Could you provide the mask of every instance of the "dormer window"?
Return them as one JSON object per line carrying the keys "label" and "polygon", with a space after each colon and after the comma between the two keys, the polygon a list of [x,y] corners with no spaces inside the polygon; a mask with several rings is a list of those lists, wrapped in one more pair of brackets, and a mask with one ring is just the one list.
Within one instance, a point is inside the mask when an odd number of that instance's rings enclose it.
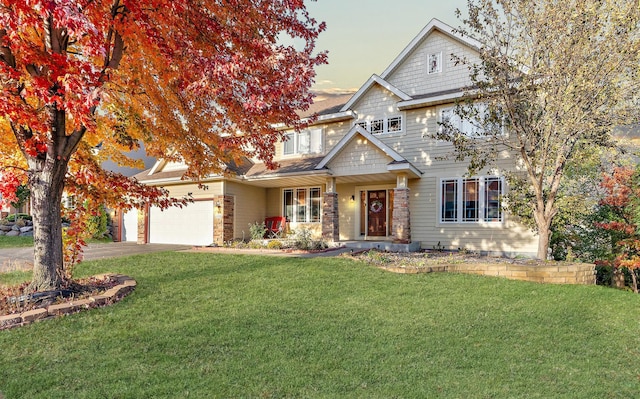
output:
{"label": "dormer window", "polygon": [[427,67],[428,65],[427,72],[429,74],[433,74],[442,72],[442,52],[437,52],[439,53],[432,53],[428,54],[427,58]]}

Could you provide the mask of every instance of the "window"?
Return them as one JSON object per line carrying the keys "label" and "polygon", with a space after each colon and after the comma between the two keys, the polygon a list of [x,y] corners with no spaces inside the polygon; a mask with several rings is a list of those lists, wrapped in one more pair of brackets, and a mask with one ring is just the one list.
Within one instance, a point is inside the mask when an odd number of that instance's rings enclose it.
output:
{"label": "window", "polygon": [[487,104],[481,103],[473,104],[473,108],[468,116],[463,119],[456,111],[455,107],[441,109],[439,113],[439,121],[441,125],[438,129],[443,129],[442,124],[447,124],[456,129],[466,136],[472,138],[476,138],[488,135],[498,134],[505,135],[504,118],[499,117],[499,111],[490,111]]}
{"label": "window", "polygon": [[502,178],[498,177],[475,177],[473,178],[463,178],[443,179],[441,182],[441,189],[440,222],[445,223],[474,222],[503,222],[503,212],[501,203],[504,187]]}
{"label": "window", "polygon": [[382,120],[377,120],[371,121],[370,126],[370,132],[373,134],[377,134],[384,133],[384,120],[380,119]]}
{"label": "window", "polygon": [[320,222],[322,201],[321,200],[321,190],[318,186],[313,188],[292,188],[283,190],[283,213],[288,221],[300,223],[311,222],[315,223]]}
{"label": "window", "polygon": [[387,121],[387,131],[390,132],[397,132],[402,131],[402,118],[400,117],[392,117],[394,118],[389,118]]}
{"label": "window", "polygon": [[283,143],[283,155],[306,154],[322,153],[322,129],[308,129],[298,133],[294,132],[285,135],[286,139]]}
{"label": "window", "polygon": [[373,134],[381,134],[386,133],[401,132],[403,129],[402,116],[394,116],[385,118],[368,121],[362,121],[356,122],[356,126],[357,125],[361,126],[368,131]]}
{"label": "window", "polygon": [[442,53],[440,52],[438,53],[433,53],[428,55],[427,58],[427,62],[428,68],[427,73],[430,74],[440,73],[442,70]]}
{"label": "window", "polygon": [[[440,112],[440,123],[450,125],[450,127],[457,129],[466,136],[471,137],[476,137],[481,136],[483,130],[481,129],[479,120],[463,118],[455,112],[455,107],[442,109]],[[444,126],[440,126],[441,130]],[[478,112],[482,112],[480,109]]]}

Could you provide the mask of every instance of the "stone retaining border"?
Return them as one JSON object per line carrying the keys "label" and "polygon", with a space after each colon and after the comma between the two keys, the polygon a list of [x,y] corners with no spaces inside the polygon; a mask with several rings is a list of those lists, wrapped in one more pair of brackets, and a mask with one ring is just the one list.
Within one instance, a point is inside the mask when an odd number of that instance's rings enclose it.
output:
{"label": "stone retaining border", "polygon": [[581,263],[580,264],[539,266],[532,266],[516,264],[502,263],[484,263],[464,264],[448,264],[429,266],[397,267],[393,266],[381,268],[391,272],[409,274],[414,274],[438,272],[450,272],[502,277],[513,280],[518,280],[552,284],[570,284],[593,285],[596,283],[596,273],[594,265]]}
{"label": "stone retaining border", "polygon": [[0,316],[0,330],[27,325],[34,322],[79,312],[88,309],[109,305],[119,301],[135,289],[137,284],[135,280],[125,275],[119,274],[105,274],[94,276],[98,279],[112,278],[117,281],[117,285],[100,294],[77,300],[50,305],[44,308],[33,309],[25,312]]}

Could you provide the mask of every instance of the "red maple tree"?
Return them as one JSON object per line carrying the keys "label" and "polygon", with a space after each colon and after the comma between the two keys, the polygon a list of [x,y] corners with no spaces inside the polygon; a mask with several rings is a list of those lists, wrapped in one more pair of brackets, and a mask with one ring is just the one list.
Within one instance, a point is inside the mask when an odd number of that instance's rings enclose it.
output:
{"label": "red maple tree", "polygon": [[74,216],[71,236],[82,229],[83,220],[98,203],[119,204],[126,208],[148,203],[165,207],[182,202],[168,198],[165,192],[100,169],[101,162],[109,158],[128,167],[136,163],[123,154],[144,144],[147,155],[185,161],[189,166],[187,175],[194,178],[222,170],[223,163],[244,156],[257,157],[271,165],[274,145],[282,136],[273,127],[280,122],[300,129],[303,125],[294,111],[307,108],[313,98],[309,90],[315,77],[314,67],[326,61],[326,53],[314,53],[315,39],[326,26],[310,17],[301,0],[0,0],[0,171],[7,183],[2,192],[10,192],[11,185],[27,183],[31,191],[34,227],[34,268],[32,290],[59,288],[65,279],[60,203],[64,190],[75,196],[81,206]]}
{"label": "red maple tree", "polygon": [[635,169],[628,167],[619,167],[610,175],[604,175],[601,185],[604,188],[606,195],[599,205],[608,207],[610,218],[605,222],[597,223],[597,227],[616,233],[619,238],[614,242],[612,250],[614,257],[613,261],[600,260],[599,264],[609,264],[618,269],[627,268],[630,272],[633,292],[638,293],[638,284],[636,274],[636,270],[640,269],[640,168]]}

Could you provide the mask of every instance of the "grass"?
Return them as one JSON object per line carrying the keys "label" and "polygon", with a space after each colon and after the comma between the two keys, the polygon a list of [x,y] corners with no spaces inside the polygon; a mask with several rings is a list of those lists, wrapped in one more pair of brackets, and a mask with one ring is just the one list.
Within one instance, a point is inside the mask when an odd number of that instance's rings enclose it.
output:
{"label": "grass", "polygon": [[[640,295],[596,286],[552,286],[485,277],[449,274],[396,275],[341,258],[316,259],[175,253],[165,253],[83,263],[77,273],[121,272],[137,278],[138,288],[117,305],[0,332],[0,391],[8,398],[401,398],[617,398],[635,397],[640,390]],[[27,276],[12,272],[11,279]]]}
{"label": "grass", "polygon": [[[29,247],[33,247],[33,237],[28,237],[20,236],[14,237],[0,236],[0,248],[6,248]],[[104,238],[96,239],[92,238],[87,240],[87,243],[109,243],[114,241],[109,238]]]}
{"label": "grass", "polygon": [[33,237],[22,237],[20,236],[16,237],[4,236],[0,236],[0,248],[6,248],[25,247],[29,247],[33,246]]}

